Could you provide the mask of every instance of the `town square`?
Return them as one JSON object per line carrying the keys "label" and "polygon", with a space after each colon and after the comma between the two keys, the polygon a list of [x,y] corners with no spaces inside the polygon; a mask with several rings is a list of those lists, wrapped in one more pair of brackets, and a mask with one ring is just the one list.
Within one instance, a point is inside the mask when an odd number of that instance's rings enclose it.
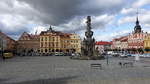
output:
{"label": "town square", "polygon": [[[149,84],[150,80],[150,62],[149,64],[150,59],[146,59],[144,58],[140,60],[142,61],[136,62],[135,62],[133,58],[124,58],[126,59],[118,58],[109,58],[109,64],[108,66],[106,60],[70,60],[68,56],[43,56],[45,57],[37,56],[25,56],[23,57],[15,57],[15,58],[4,61],[1,60],[0,65],[1,66],[0,71],[0,83],[3,84],[100,84],[98,83],[107,84],[140,84],[144,83],[145,84]],[[118,65],[118,61],[119,63],[120,61],[127,62],[132,62],[134,63],[133,67],[130,66],[126,67],[122,67]],[[101,63],[102,65],[102,69],[96,68],[91,68],[90,65],[92,63]]]}
{"label": "town square", "polygon": [[126,1],[122,0],[84,0],[86,1],[78,0],[11,0],[1,0],[0,3],[1,7],[0,8],[0,52],[0,84],[149,84],[150,82],[150,14],[150,0],[130,0]]}

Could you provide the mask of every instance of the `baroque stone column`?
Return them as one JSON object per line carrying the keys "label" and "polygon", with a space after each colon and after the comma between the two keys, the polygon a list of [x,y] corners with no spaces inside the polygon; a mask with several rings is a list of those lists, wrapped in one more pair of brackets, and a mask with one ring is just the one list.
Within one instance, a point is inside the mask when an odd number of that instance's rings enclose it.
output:
{"label": "baroque stone column", "polygon": [[93,36],[93,31],[90,29],[92,29],[91,24],[91,17],[89,16],[87,16],[87,21],[86,22],[87,26],[85,34],[85,37],[82,43],[81,52],[83,53],[81,55],[88,58],[92,58],[92,57],[96,56],[95,53],[95,39],[91,36]]}

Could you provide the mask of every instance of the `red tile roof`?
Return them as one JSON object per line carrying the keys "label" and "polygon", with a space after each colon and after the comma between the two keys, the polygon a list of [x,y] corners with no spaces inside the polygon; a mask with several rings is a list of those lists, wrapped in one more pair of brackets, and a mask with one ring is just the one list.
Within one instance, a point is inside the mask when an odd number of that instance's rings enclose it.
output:
{"label": "red tile roof", "polygon": [[39,40],[39,35],[35,35],[27,33],[28,32],[23,32],[20,38],[19,39],[19,40],[24,37],[26,37],[30,39],[31,40]]}
{"label": "red tile roof", "polygon": [[127,36],[123,36],[119,38],[114,38],[113,41],[119,41],[123,42],[128,41],[128,37]]}
{"label": "red tile roof", "polygon": [[29,34],[31,39],[36,39],[34,40],[38,39],[37,40],[39,39],[39,35],[37,35]]}
{"label": "red tile roof", "polygon": [[111,42],[103,41],[100,41],[96,42],[96,45],[111,45]]}

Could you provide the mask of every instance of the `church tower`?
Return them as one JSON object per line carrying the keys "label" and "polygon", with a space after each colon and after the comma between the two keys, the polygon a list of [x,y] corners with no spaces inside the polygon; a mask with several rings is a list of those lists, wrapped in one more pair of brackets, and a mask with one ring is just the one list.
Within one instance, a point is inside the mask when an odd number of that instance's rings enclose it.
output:
{"label": "church tower", "polygon": [[139,23],[138,16],[138,11],[137,13],[136,24],[134,28],[134,33],[141,33],[142,32],[141,27]]}

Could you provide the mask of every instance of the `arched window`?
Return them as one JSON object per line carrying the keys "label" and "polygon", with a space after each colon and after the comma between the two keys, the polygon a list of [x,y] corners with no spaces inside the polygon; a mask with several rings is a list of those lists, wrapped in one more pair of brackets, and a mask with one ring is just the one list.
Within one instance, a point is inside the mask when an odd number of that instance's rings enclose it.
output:
{"label": "arched window", "polygon": [[48,50],[46,48],[45,50],[46,54]]}

